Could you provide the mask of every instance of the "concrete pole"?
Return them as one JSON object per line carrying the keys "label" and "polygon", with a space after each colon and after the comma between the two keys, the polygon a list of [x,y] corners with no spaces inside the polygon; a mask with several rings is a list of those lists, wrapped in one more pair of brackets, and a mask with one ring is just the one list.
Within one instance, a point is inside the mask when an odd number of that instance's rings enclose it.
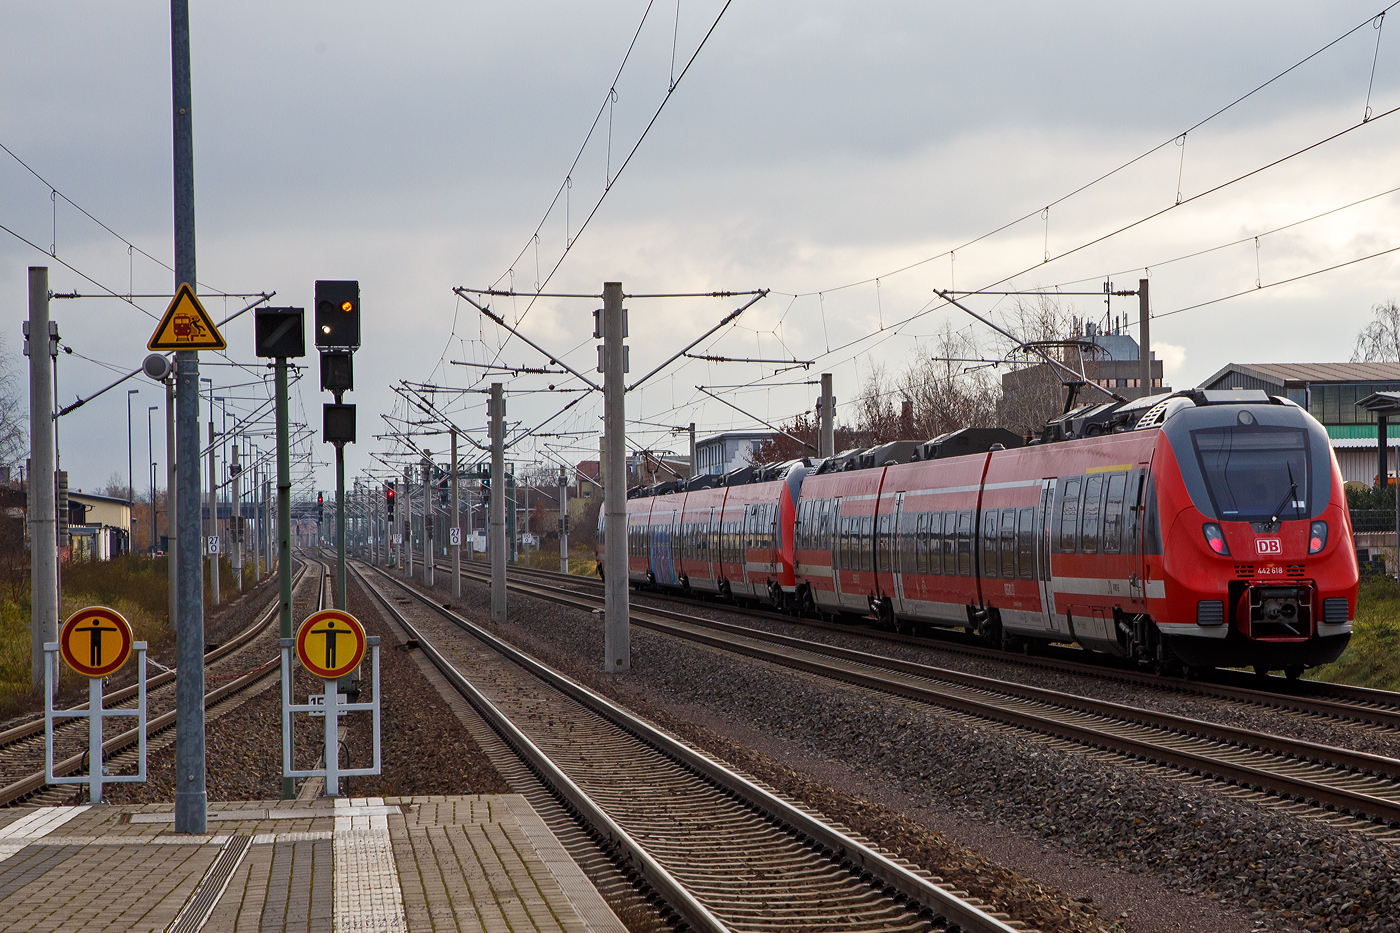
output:
{"label": "concrete pole", "polygon": [[[175,500],[171,541],[178,540],[174,567],[178,567],[178,612],[176,616],[177,707],[175,832],[200,835],[206,831],[207,802],[205,766],[203,576],[200,511],[199,373],[198,352],[178,351],[175,360],[175,393],[178,397],[178,457],[169,458],[177,463],[178,483],[171,486],[170,497]],[[171,0],[175,285],[196,288],[194,191],[188,0]]]}
{"label": "concrete pole", "polygon": [[504,451],[504,422],[505,408],[502,383],[492,383],[489,406],[491,450],[491,489],[488,550],[491,569],[491,620],[496,623],[504,623],[507,619],[506,556],[506,489]]}
{"label": "concrete pole", "polygon": [[603,668],[605,672],[620,673],[630,670],[630,610],[628,589],[625,434],[625,367],[623,339],[626,335],[621,282],[604,283],[604,306],[601,320],[604,345],[604,433],[606,444],[606,474],[604,495],[605,531],[605,655]]}
{"label": "concrete pole", "polygon": [[[33,689],[38,693],[45,683],[45,662],[44,643],[56,641],[58,637],[57,521],[55,482],[54,405],[53,373],[49,353],[49,288],[47,267],[30,267],[28,271],[29,299],[30,421],[31,459],[28,483],[28,518],[31,546],[31,676]],[[59,671],[54,669],[51,682],[56,694]]]}
{"label": "concrete pole", "polygon": [[242,536],[239,451],[237,443],[231,446],[231,474],[232,480],[231,497],[232,513],[229,528],[230,544],[232,548],[231,561],[239,592],[242,592],[243,581],[242,566]]}
{"label": "concrete pole", "polygon": [[1139,300],[1140,340],[1140,374],[1141,398],[1154,394],[1153,382],[1150,332],[1149,279],[1140,279],[1138,292]]}
{"label": "concrete pole", "polygon": [[433,514],[433,507],[432,503],[433,487],[431,472],[430,452],[426,451],[422,463],[423,495],[423,583],[430,588],[434,585]]}
{"label": "concrete pole", "polygon": [[413,502],[410,483],[412,470],[410,466],[404,466],[403,500],[401,506],[403,529],[403,539],[404,543],[401,555],[401,568],[405,571],[406,577],[411,579],[413,575],[413,552],[411,511]]}
{"label": "concrete pole", "polygon": [[[209,502],[210,518],[207,536],[211,539],[218,535],[217,512],[217,475],[215,437],[215,427],[213,419],[213,407],[211,402],[210,410],[211,416],[208,428],[210,446],[209,461]],[[219,554],[210,552],[210,575],[212,606],[220,606],[220,581]]]}
{"label": "concrete pole", "polygon": [[271,478],[265,470],[262,474],[262,513],[263,543],[264,553],[263,557],[265,575],[270,576],[273,569],[272,546],[273,535],[271,510],[272,506],[271,491]]}
{"label": "concrete pole", "polygon": [[[450,477],[451,515],[450,527],[457,532],[457,544],[450,544],[450,557],[452,565],[452,594],[455,600],[461,598],[461,537],[459,473],[458,462],[458,442],[457,433],[455,427],[450,433],[451,445],[450,454],[451,458]],[[449,532],[449,541],[451,541],[451,532]]]}
{"label": "concrete pole", "polygon": [[558,487],[559,493],[559,530],[560,552],[560,573],[569,574],[569,558],[567,508],[567,498],[569,483],[568,474],[565,468],[561,466],[560,470]]}
{"label": "concrete pole", "polygon": [[166,422],[167,536],[168,540],[166,554],[169,585],[169,618],[172,629],[178,631],[179,610],[178,605],[179,592],[178,585],[178,517],[180,513],[178,497],[177,467],[176,398],[175,380],[178,374],[173,374],[165,383],[166,393]]}
{"label": "concrete pole", "polygon": [[829,458],[835,455],[834,426],[834,405],[835,401],[832,391],[832,374],[826,372],[820,376],[821,392],[821,403],[819,419],[819,458]]}

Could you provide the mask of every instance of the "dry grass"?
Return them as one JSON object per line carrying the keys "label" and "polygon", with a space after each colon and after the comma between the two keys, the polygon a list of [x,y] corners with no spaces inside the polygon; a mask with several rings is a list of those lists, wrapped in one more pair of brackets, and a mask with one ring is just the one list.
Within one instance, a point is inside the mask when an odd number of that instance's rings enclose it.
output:
{"label": "dry grass", "polygon": [[1393,579],[1386,577],[1373,577],[1362,581],[1353,633],[1347,649],[1338,661],[1309,673],[1308,678],[1384,690],[1400,690],[1400,588]]}
{"label": "dry grass", "polygon": [[[169,624],[167,558],[145,559],[128,554],[110,561],[67,564],[62,567],[63,600],[59,615],[60,623],[76,610],[95,605],[107,606],[121,613],[131,623],[136,640],[148,642],[151,656],[156,656],[173,643],[173,632]],[[27,596],[20,602],[0,601],[0,719],[41,707],[40,695],[30,689],[30,606]],[[238,593],[237,582],[227,557],[221,561],[220,591],[224,602],[231,601]],[[84,686],[76,675],[64,668],[61,687],[65,690]],[[245,587],[252,587],[251,569],[245,567]],[[206,571],[205,587],[207,600],[211,582]]]}

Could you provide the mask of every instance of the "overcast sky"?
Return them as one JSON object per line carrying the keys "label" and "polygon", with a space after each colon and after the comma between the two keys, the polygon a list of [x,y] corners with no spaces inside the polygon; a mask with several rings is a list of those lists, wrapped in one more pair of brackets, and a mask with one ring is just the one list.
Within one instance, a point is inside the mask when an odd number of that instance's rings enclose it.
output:
{"label": "overcast sky", "polygon": [[[1174,387],[1194,385],[1230,361],[1344,361],[1375,303],[1398,297],[1396,253],[1180,313],[1171,313],[1400,246],[1399,185],[1400,21],[1377,31],[1372,3],[973,4],[733,1],[620,176],[616,173],[725,4],[720,0],[565,3],[191,3],[198,267],[202,293],[276,291],[275,304],[311,305],[315,278],[360,280],[365,341],[355,360],[360,443],[347,450],[352,477],[393,445],[373,439],[403,407],[389,387],[400,379],[482,389],[480,373],[451,361],[495,361],[503,333],[452,292],[453,286],[535,288],[574,240],[548,289],[593,294],[615,279],[630,293],[773,289],[705,348],[710,355],[814,360],[811,370],[693,361],[671,368],[629,398],[628,417],[663,425],[697,422],[702,433],[757,426],[694,388],[764,382],[758,388],[721,391],[739,406],[776,422],[811,407],[816,387],[795,384],[830,370],[844,403],[872,364],[900,370],[948,320],[993,350],[986,328],[935,300],[935,287],[1100,289],[1106,274],[1124,289],[1150,274],[1156,347]],[[10,364],[27,389],[19,323],[27,316],[26,266],[49,265],[54,292],[170,293],[173,275],[51,194],[49,185],[143,251],[172,263],[169,8],[162,3],[15,2],[0,10],[0,141],[48,183],[0,151],[0,222],[44,251],[0,231],[0,312]],[[91,392],[139,363],[164,299],[54,301],[63,339],[75,352],[59,362],[60,402]],[[124,475],[125,386],[60,420],[61,456],[76,489]],[[629,299],[632,375],[640,375],[713,325],[740,300]],[[592,299],[493,300],[493,307],[581,371],[593,370]],[[249,316],[226,329],[234,366],[207,367],[233,416],[266,395],[255,364]],[[535,390],[578,383],[538,375],[507,381],[509,419],[532,427],[573,397]],[[546,430],[583,433],[544,440],[574,461],[596,453],[601,399],[587,398]],[[317,429],[301,459],[334,460],[320,438],[314,357],[292,411]],[[137,487],[145,486],[146,408],[164,399],[142,376],[133,409]],[[1363,28],[1175,144],[1172,138],[1359,25]],[[485,422],[480,395],[438,398],[464,429]],[[1369,92],[1371,122],[1216,193],[1202,193],[1355,126],[1364,116]],[[685,449],[662,429],[632,426],[639,445]],[[537,367],[545,360],[514,340],[498,360]],[[1144,153],[1132,166],[1064,201],[1062,197]],[[1073,298],[1080,315],[1103,315],[1102,299]],[[1002,313],[1006,300],[972,298],[976,311]],[[242,304],[213,296],[205,303],[216,317]],[[1111,310],[1136,321],[1135,299],[1119,299]],[[322,463],[314,485],[333,489],[333,470]],[[1366,203],[1270,233],[1367,197]],[[1164,214],[1094,244],[1101,237],[1169,208]],[[163,431],[153,437],[163,481]],[[616,175],[586,230],[578,229]]]}

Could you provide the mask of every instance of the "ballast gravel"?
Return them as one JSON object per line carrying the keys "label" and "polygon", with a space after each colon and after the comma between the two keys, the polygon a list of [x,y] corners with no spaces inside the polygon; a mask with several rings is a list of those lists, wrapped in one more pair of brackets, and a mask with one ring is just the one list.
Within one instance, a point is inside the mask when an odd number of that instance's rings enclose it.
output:
{"label": "ballast gravel", "polygon": [[[1131,888],[1130,875],[1143,874],[1155,881],[1124,916],[1104,916],[1102,922],[1124,931],[1268,930],[1393,931],[1400,927],[1400,863],[1396,845],[1240,795],[1225,786],[1012,729],[938,708],[878,694],[633,627],[631,674],[607,677],[596,670],[603,646],[602,628],[585,613],[511,593],[511,620],[500,633],[569,674],[671,725],[706,718],[714,730],[741,737],[765,736],[775,757],[832,764],[835,769],[857,776],[868,796],[902,800],[904,814],[938,814],[1044,842],[1049,875],[1058,863],[1087,863],[1095,874],[1119,874]],[[484,620],[485,587],[464,581],[463,611],[475,621]],[[805,800],[803,782],[824,783],[820,774],[804,773],[787,783],[761,772],[758,776]],[[688,737],[718,754],[734,743],[693,728]],[[860,827],[861,814],[823,807],[834,818]],[[871,838],[900,851],[877,831]],[[1062,929],[1081,928],[1064,916]]]}
{"label": "ballast gravel", "polygon": [[1193,692],[1189,683],[1165,677],[1160,686],[1146,686],[1102,676],[1062,671],[1026,664],[1012,654],[1005,660],[969,655],[928,644],[914,644],[883,639],[857,625],[834,630],[792,621],[734,613],[712,602],[661,600],[642,594],[637,602],[825,644],[840,646],[1004,681],[1112,702],[1268,734],[1272,734],[1400,759],[1400,730],[1359,722],[1249,704]]}

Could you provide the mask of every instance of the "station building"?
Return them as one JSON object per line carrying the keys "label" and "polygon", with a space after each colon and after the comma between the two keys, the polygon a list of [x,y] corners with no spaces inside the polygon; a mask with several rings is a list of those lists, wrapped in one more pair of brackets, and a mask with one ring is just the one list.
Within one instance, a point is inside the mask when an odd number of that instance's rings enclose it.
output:
{"label": "station building", "polygon": [[[1284,396],[1307,409],[1326,429],[1335,451],[1344,481],[1373,485],[1377,483],[1378,444],[1375,414],[1357,407],[1357,402],[1378,391],[1400,391],[1400,362],[1352,362],[1348,363],[1275,363],[1229,364],[1203,382],[1202,389],[1260,389],[1272,395]],[[1392,434],[1388,438],[1389,446],[1395,446],[1400,440]]]}
{"label": "station building", "polygon": [[697,440],[695,445],[697,466],[695,475],[721,474],[751,465],[753,456],[764,444],[773,438],[772,432],[726,432]]}

